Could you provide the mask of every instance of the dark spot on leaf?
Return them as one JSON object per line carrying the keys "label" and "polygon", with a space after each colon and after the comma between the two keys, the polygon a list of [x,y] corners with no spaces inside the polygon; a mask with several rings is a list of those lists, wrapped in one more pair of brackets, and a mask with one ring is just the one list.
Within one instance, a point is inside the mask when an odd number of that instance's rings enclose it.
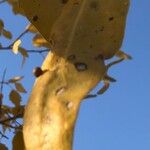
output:
{"label": "dark spot on leaf", "polygon": [[90,8],[97,10],[98,7],[98,3],[96,1],[92,1],[90,4]]}
{"label": "dark spot on leaf", "polygon": [[38,19],[38,16],[36,15],[34,16],[33,16],[32,20],[35,21],[39,20]]}
{"label": "dark spot on leaf", "polygon": [[100,54],[96,56],[95,59],[96,60],[100,60],[98,59],[104,60],[104,58],[102,54]]}
{"label": "dark spot on leaf", "polygon": [[72,55],[69,55],[67,59],[70,61],[72,61],[76,59],[76,57],[73,53]]}
{"label": "dark spot on leaf", "polygon": [[62,0],[62,3],[65,4],[69,1],[67,0]]}
{"label": "dark spot on leaf", "polygon": [[109,17],[109,21],[110,21],[114,20],[114,17]]}
{"label": "dark spot on leaf", "polygon": [[100,31],[104,31],[104,26],[102,26],[100,30]]}

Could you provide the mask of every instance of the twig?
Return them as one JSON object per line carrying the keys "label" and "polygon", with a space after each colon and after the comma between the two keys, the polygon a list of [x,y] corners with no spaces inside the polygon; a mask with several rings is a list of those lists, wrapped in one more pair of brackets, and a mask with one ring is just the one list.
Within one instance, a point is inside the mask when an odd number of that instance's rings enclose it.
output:
{"label": "twig", "polygon": [[9,46],[7,47],[12,47],[15,42],[25,35],[28,31],[28,29],[27,29],[21,33]]}
{"label": "twig", "polygon": [[10,139],[6,136],[0,131],[1,138],[3,138],[3,137],[7,139]]}
{"label": "twig", "polygon": [[[34,49],[36,50],[33,49],[25,50],[29,53],[40,53],[40,54],[45,52],[49,52],[51,50],[47,48],[45,49],[38,50]],[[9,46],[7,47],[2,47],[1,46],[0,51],[7,51],[11,49],[12,49],[12,45],[11,47]]]}
{"label": "twig", "polygon": [[6,69],[7,71],[6,67],[3,73],[1,84],[0,90],[1,94],[3,90],[3,84],[5,79],[6,73]]}
{"label": "twig", "polygon": [[13,129],[21,129],[21,127],[19,126],[15,126],[8,124],[4,122],[4,123],[1,124],[8,127],[9,127]]}
{"label": "twig", "polygon": [[18,114],[12,117],[7,118],[0,120],[0,124],[2,124],[8,121],[14,120],[18,118],[22,118],[23,117],[23,113],[19,113],[21,114]]}

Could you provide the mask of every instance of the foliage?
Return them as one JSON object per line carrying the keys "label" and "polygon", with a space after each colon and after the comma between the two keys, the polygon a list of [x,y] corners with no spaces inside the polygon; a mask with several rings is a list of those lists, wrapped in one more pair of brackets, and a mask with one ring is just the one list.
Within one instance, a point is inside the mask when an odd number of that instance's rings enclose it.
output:
{"label": "foliage", "polygon": [[[0,150],[8,150],[7,146],[2,143],[3,139],[9,139],[8,135],[7,137],[8,132],[12,132],[14,134],[14,138],[12,140],[13,150],[19,150],[17,149],[23,150],[24,146],[23,147],[22,128],[22,119],[24,111],[25,106],[21,104],[22,100],[22,94],[26,94],[28,92],[25,88],[22,83],[24,76],[16,76],[6,79],[6,68],[2,73],[2,69],[0,73],[2,77],[2,78],[0,82]],[[24,65],[25,61],[29,56],[29,53],[35,53],[39,54],[50,51],[47,47],[47,42],[41,36],[33,25],[28,25],[25,29],[18,37],[14,38],[13,35],[13,31],[9,31],[7,30],[7,26],[5,24],[5,20],[0,19],[0,36],[8,40],[10,40],[10,44],[6,45],[8,46],[3,46],[3,43],[0,42],[0,52],[5,51],[11,52],[15,55],[21,54],[22,58],[22,66]],[[14,17],[18,14],[24,15],[22,10],[19,6],[19,4],[17,0],[1,0],[0,3],[0,8],[7,4],[9,4],[12,8],[12,12],[14,13]],[[33,38],[33,44],[35,47],[35,49],[29,50],[24,47],[22,47],[22,37],[26,36],[26,35],[30,33],[31,33],[35,35]],[[8,95],[10,102],[13,103],[8,105],[5,101],[5,99]],[[4,88],[7,88],[9,92],[7,96],[6,94],[8,93],[4,93]],[[36,47],[41,47],[41,49],[36,49]],[[42,48],[45,47],[44,49]]]}
{"label": "foliage", "polygon": [[[54,53],[49,53],[42,66],[42,68],[36,67],[34,71],[34,75],[38,78],[34,87],[30,99],[34,103],[35,99],[42,111],[46,107],[45,103],[50,102],[50,109],[46,112],[52,114],[54,109],[54,114],[56,113],[61,123],[66,124],[66,132],[62,134],[65,140],[70,142],[70,145],[66,143],[66,147],[71,147],[72,132],[81,100],[85,98],[91,98],[104,93],[108,88],[110,82],[115,82],[116,80],[109,76],[107,74],[108,69],[113,65],[118,63],[125,59],[131,59],[130,56],[119,50],[123,39],[126,17],[128,9],[128,0],[124,0],[123,2],[109,1],[109,5],[104,5],[107,3],[102,0],[101,2],[104,7],[103,9],[98,8],[98,1],[93,1],[92,3],[86,2],[91,5],[87,5],[85,0],[80,3],[72,1],[66,1],[55,0],[47,1],[41,6],[42,0],[37,1],[27,0],[22,0],[18,3],[19,0],[1,0],[0,5],[7,3],[11,5],[14,15],[19,14],[23,16],[27,16],[33,25],[29,24],[21,34],[13,40],[13,32],[7,30],[4,20],[0,19],[0,36],[12,41],[9,45],[4,47],[2,43],[0,43],[0,50],[2,51],[10,50],[15,55],[21,54],[22,58],[22,66],[23,66],[30,53],[39,53],[48,52],[51,47]],[[18,149],[24,149],[22,134],[22,120],[17,120],[23,117],[24,111],[24,105],[21,105],[22,95],[27,92],[22,83],[24,76],[16,76],[9,79],[5,79],[6,75],[6,68],[2,74],[0,94],[0,122],[2,129],[0,133],[2,138],[8,138],[6,134],[6,130],[14,130],[14,136],[12,142],[14,150]],[[34,117],[38,118],[40,116],[47,117],[47,114],[43,111],[37,113],[36,107],[32,108],[29,105],[26,110],[25,119],[25,124],[30,125],[30,118]],[[22,37],[30,33],[35,34],[32,40],[32,44],[36,47],[34,50],[29,50],[22,46]],[[11,106],[5,105],[4,96],[5,96],[3,91],[4,85],[10,86],[9,95],[9,99],[12,104]],[[97,85],[101,80],[104,82],[104,86],[95,94],[87,95],[89,91]],[[121,58],[109,64],[105,64],[105,60],[113,57],[114,56]],[[35,134],[27,132],[25,136],[30,144],[33,135],[30,138],[28,134]],[[52,92],[50,94],[40,89],[40,87],[44,87]],[[0,148],[6,150],[7,149],[5,145],[1,143]],[[71,110],[69,119],[68,119],[66,111]],[[62,129],[56,121],[57,128]],[[43,98],[46,102],[40,105]],[[112,14],[110,15],[107,10],[111,10]],[[47,70],[51,72],[51,74],[46,74]],[[80,81],[81,81],[87,84],[81,85]],[[54,125],[48,127],[48,129],[52,129]],[[70,69],[71,75],[66,72]],[[67,88],[69,92],[67,92],[63,95]],[[35,126],[36,122],[36,118],[33,123]],[[43,122],[41,120],[40,124],[45,125]],[[87,30],[91,34],[86,34]],[[44,74],[40,79],[38,77]],[[60,98],[63,104],[60,104]],[[51,138],[50,134],[46,135]],[[39,135],[42,140],[42,135]],[[83,36],[87,38],[82,39]],[[62,86],[58,87],[60,83]],[[55,141],[60,140],[56,138]],[[68,28],[65,27],[69,24]],[[81,26],[82,24],[82,33],[81,30]],[[39,10],[42,10],[42,14]],[[90,15],[96,13],[96,15]],[[47,133],[52,130],[48,130]]]}

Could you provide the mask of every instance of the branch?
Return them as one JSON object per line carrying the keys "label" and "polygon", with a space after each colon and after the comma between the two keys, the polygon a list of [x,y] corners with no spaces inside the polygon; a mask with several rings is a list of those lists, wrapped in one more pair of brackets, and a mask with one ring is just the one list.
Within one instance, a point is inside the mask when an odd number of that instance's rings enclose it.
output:
{"label": "branch", "polygon": [[[44,49],[38,50],[35,49],[31,49],[25,50],[29,53],[42,53],[49,52],[51,50],[47,48]],[[9,47],[2,47],[1,46],[0,51],[8,51],[12,49],[12,46],[7,46]]]}
{"label": "branch", "polygon": [[24,117],[23,116],[23,113],[20,113],[12,117],[5,118],[1,120],[0,119],[0,124],[2,124],[8,121],[14,120],[20,118]]}
{"label": "branch", "polygon": [[1,135],[3,139],[3,137],[7,139],[10,139],[6,136],[0,131],[0,135]]}

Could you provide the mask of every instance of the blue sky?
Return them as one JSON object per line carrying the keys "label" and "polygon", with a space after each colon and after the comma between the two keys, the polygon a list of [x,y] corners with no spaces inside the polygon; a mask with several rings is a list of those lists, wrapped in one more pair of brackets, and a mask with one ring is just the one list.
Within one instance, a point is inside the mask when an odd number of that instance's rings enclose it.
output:
{"label": "blue sky", "polygon": [[[150,78],[150,16],[149,18],[150,10],[150,0],[131,0],[131,4],[128,16],[125,38],[122,47],[124,51],[133,56],[133,60],[129,61],[125,61],[111,68],[109,74],[116,78],[117,82],[112,84],[108,91],[104,94],[96,98],[85,101],[82,103],[77,122],[75,131],[74,146],[74,150],[144,150],[150,150]],[[21,57],[16,56],[9,52],[0,52],[0,75],[1,76],[5,67],[7,67],[7,78],[17,75],[25,75],[24,85],[29,92],[30,92],[34,79],[32,75],[32,69],[36,66],[38,66],[42,63],[43,59],[39,54],[31,54],[24,67],[21,70]],[[7,5],[0,5],[0,17],[5,20],[6,27],[15,33],[14,37],[18,35],[25,27],[29,23],[26,19],[20,16],[12,17],[11,10]],[[26,47],[31,48],[28,38],[25,38],[23,43]],[[5,42],[6,46],[9,41],[0,38],[0,42]],[[28,95],[23,95],[23,104],[27,98]],[[10,141],[4,141],[10,148]],[[99,84],[97,90],[103,85]],[[7,88],[4,90],[7,92]]]}

